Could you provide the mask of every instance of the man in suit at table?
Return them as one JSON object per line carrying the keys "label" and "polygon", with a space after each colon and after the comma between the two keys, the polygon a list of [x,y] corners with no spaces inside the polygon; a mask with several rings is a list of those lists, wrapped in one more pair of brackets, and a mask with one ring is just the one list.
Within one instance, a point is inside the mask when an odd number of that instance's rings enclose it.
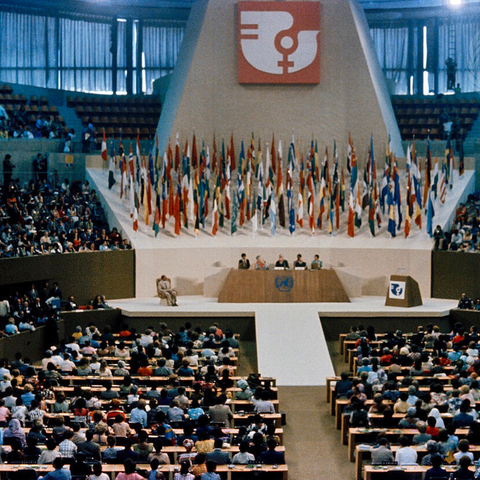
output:
{"label": "man in suit at table", "polygon": [[238,263],[238,269],[241,270],[248,270],[250,267],[250,263],[245,253],[241,253],[241,258]]}

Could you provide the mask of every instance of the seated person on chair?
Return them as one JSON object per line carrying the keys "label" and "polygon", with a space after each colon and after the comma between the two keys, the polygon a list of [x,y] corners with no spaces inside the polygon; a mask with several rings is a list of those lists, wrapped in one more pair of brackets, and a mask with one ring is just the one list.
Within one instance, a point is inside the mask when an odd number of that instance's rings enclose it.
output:
{"label": "seated person on chair", "polygon": [[302,256],[303,255],[299,254],[298,253],[297,258],[294,262],[294,268],[305,268],[307,267],[306,262],[303,261]]}
{"label": "seated person on chair", "polygon": [[171,280],[164,275],[159,279],[157,279],[157,292],[159,297],[167,299],[167,304],[171,306],[177,306],[177,291],[173,290],[171,284]]}
{"label": "seated person on chair", "polygon": [[320,262],[319,256],[317,253],[315,256],[314,254],[314,259],[311,263],[311,269],[314,270],[318,270],[322,269],[323,264],[321,260]]}
{"label": "seated person on chair", "polygon": [[241,258],[238,263],[238,269],[241,270],[248,270],[250,267],[250,263],[245,253],[241,253]]}
{"label": "seated person on chair", "polygon": [[287,260],[285,259],[283,254],[280,254],[278,259],[275,264],[275,267],[281,267],[287,270],[289,269],[289,264]]}
{"label": "seated person on chair", "polygon": [[268,266],[266,262],[262,257],[263,256],[259,255],[256,258],[255,266],[255,270],[267,270],[268,268]]}

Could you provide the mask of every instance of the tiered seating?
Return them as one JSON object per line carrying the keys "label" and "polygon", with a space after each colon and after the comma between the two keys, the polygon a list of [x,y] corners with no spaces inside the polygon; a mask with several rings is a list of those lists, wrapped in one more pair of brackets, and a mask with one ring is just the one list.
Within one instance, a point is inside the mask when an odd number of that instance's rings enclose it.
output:
{"label": "tiered seating", "polygon": [[[68,399],[77,398],[80,386],[85,398],[91,398],[92,394],[97,400],[86,408],[90,409],[89,415],[82,411],[81,433],[85,433],[88,424],[92,421],[90,417],[94,409],[106,412],[113,408],[115,415],[102,419],[111,426],[117,413],[122,410],[132,429],[132,438],[136,437],[141,428],[147,435],[147,443],[151,444],[159,438],[164,439],[163,453],[167,454],[170,460],[170,464],[160,466],[159,470],[171,479],[173,472],[178,471],[181,455],[187,453],[187,449],[177,440],[184,432],[183,428],[187,422],[195,428],[203,423],[199,420],[191,420],[186,414],[185,421],[165,421],[171,426],[176,437],[176,441],[165,434],[165,429],[158,426],[158,416],[149,418],[147,426],[134,422],[132,409],[135,405],[127,400],[127,391],[121,389],[125,384],[125,377],[106,377],[101,375],[89,376],[67,375],[51,377],[48,370],[46,374],[52,385],[47,384],[42,407],[48,412],[44,418],[46,437],[55,433],[52,427],[58,425],[58,417],[62,417],[66,426],[72,425],[75,420],[72,413],[73,407],[66,411],[62,409],[56,413],[54,395],[57,399],[60,393]],[[209,385],[215,396],[221,392],[230,398],[225,404],[231,408],[232,416],[229,424],[212,422],[211,426],[216,429],[210,435],[223,440],[222,450],[231,458],[240,451],[238,441],[245,439],[247,429],[239,428],[245,426],[254,434],[261,425],[254,422],[254,403],[241,397],[240,392],[244,393],[244,389],[236,387],[238,380],[248,378],[236,376],[233,369],[229,377],[232,382],[222,387],[221,380],[216,387],[205,377],[208,384],[203,386],[206,393]],[[188,397],[199,389],[193,386],[200,379],[196,377],[174,376],[167,377],[131,375],[132,383],[138,386],[141,397],[151,407],[166,413],[169,407],[159,399],[160,407],[150,392],[152,388],[178,388],[183,385]],[[281,478],[286,480],[288,475],[288,465],[262,464],[256,457],[255,464],[230,466],[226,465],[217,465],[217,473],[228,474],[228,478],[249,478],[248,472],[253,472],[255,479],[258,475],[275,480]],[[275,409],[275,413],[261,413],[262,422],[272,425],[268,433],[278,439],[277,452],[285,452],[278,400],[272,400]],[[128,369],[136,360],[135,355],[140,352],[131,351],[131,357],[116,357],[105,354],[102,346],[96,351],[102,361],[106,360],[109,365],[117,363],[121,359]],[[109,458],[102,458],[103,470],[114,478],[116,473],[123,471],[123,463],[119,460]],[[271,397],[276,396],[275,379],[258,377],[255,384],[269,390]],[[116,334],[108,338],[108,345],[113,348],[114,342],[118,346],[120,339],[128,346],[135,346],[131,339]],[[36,466],[31,459],[20,467],[51,471],[51,466]],[[151,471],[145,456],[137,460],[137,468]],[[96,435],[94,441],[99,442],[102,456],[107,447],[104,436]],[[11,461],[6,471],[12,472],[20,468],[16,463]],[[231,358],[231,364],[238,365],[238,348],[232,348],[236,356]],[[111,395],[101,395],[108,389],[118,394],[114,404]],[[124,437],[118,436],[116,450],[122,450]],[[28,419],[23,430],[28,434],[33,424]],[[155,336],[154,351],[160,345],[156,343],[159,338],[164,341],[169,335],[163,337]],[[209,345],[216,355],[220,354],[220,347]],[[206,401],[202,407],[208,415],[209,409]],[[203,348],[193,349],[193,354],[200,354]],[[150,360],[154,350],[147,349]],[[87,463],[95,463],[93,458],[87,458]],[[39,449],[44,450],[46,445],[41,444]],[[224,376],[220,366],[219,376]],[[42,367],[36,367],[38,375]],[[196,454],[196,446],[191,453]],[[199,355],[199,362],[203,358]],[[201,347],[202,342],[196,345]],[[115,367],[110,367],[113,372]]]}
{"label": "tiered seating", "polygon": [[85,123],[92,123],[96,130],[98,138],[102,136],[104,131],[108,137],[121,137],[127,139],[136,138],[138,131],[142,139],[152,138],[155,133],[161,111],[160,99],[156,96],[138,96],[134,97],[116,96],[91,96],[67,97],[67,105],[75,109],[77,116]]}
{"label": "tiered seating", "polygon": [[[440,360],[433,360],[433,365],[412,376],[410,370],[417,372],[419,366],[411,367],[411,361],[395,352],[391,347],[389,351],[383,351],[386,345],[398,344],[403,349],[406,341],[419,341],[424,332],[412,334],[377,334],[369,340],[369,348],[362,351],[371,364],[374,357],[378,359],[383,355],[394,354],[395,373],[388,373],[389,368],[386,359],[378,363],[388,375],[388,382],[371,385],[373,392],[364,403],[364,407],[368,410],[374,405],[373,394],[377,391],[384,393],[383,405],[392,411],[395,403],[387,394],[390,388],[382,388],[386,385],[395,385],[393,389],[412,395],[408,387],[415,385],[415,396],[420,398],[431,393],[431,404],[439,409],[441,418],[446,426],[456,425],[455,435],[460,438],[471,438],[469,428],[460,427],[455,423],[454,416],[457,408],[456,403],[450,403],[455,396],[450,396],[451,392],[468,383],[466,377],[471,374],[473,379],[477,369],[476,364],[471,366],[465,375],[461,373],[461,368],[454,360],[459,353],[468,350],[463,359],[470,355],[476,355],[475,350],[470,342],[474,342],[478,348],[479,341],[475,329],[468,333],[463,333],[463,327],[456,325],[453,341],[460,349],[440,347],[441,343],[435,342],[435,336],[431,336],[431,330],[425,334],[419,348],[422,354],[426,353]],[[364,465],[364,461],[370,458],[372,448],[380,436],[388,438],[391,444],[391,449],[394,454],[401,448],[397,444],[400,437],[412,438],[420,433],[417,428],[399,428],[397,423],[405,417],[405,413],[393,413],[391,417],[377,411],[368,413],[368,423],[360,427],[350,425],[350,412],[346,409],[353,405],[350,399],[345,397],[336,398],[335,386],[341,377],[329,377],[327,381],[326,401],[331,403],[331,414],[335,416],[335,424],[337,429],[341,430],[341,440],[344,445],[348,445],[348,459],[352,462],[356,462],[356,480],[370,478],[378,471],[378,467]],[[346,371],[350,370],[350,380],[358,380],[358,357],[361,347],[355,348],[356,340],[346,340],[347,334],[340,334],[339,342],[341,355],[349,366]],[[424,443],[414,446],[418,456],[418,464],[429,453]],[[470,440],[470,449],[476,461],[480,458],[480,442]],[[434,335],[439,336],[441,342],[452,339],[451,334],[441,335],[437,330]],[[480,411],[480,399],[472,389],[476,401],[475,409]],[[445,393],[446,403],[436,403]],[[418,472],[423,472],[427,467],[419,467]],[[422,363],[427,360],[423,356]],[[379,467],[385,470],[389,467]],[[364,341],[359,342],[364,345]]]}
{"label": "tiered seating", "polygon": [[0,85],[0,104],[3,105],[9,116],[13,116],[18,115],[20,111],[24,112],[28,119],[29,124],[34,125],[38,118],[43,117],[53,117],[54,121],[66,128],[65,120],[63,118],[59,113],[58,108],[53,105],[49,105],[48,97],[44,96],[37,97],[32,95],[29,100],[26,95],[13,93],[13,89],[10,85],[6,84],[4,86]]}
{"label": "tiered seating", "polygon": [[452,119],[458,115],[459,120],[458,133],[464,138],[470,130],[475,120],[477,119],[480,108],[480,99],[474,98],[469,99],[465,98],[459,99],[454,96],[444,96],[440,98],[434,98],[392,97],[392,103],[403,140],[410,140],[414,137],[418,139],[423,139],[427,138],[429,131],[431,140],[442,139],[443,126],[440,122],[440,115],[446,110]]}

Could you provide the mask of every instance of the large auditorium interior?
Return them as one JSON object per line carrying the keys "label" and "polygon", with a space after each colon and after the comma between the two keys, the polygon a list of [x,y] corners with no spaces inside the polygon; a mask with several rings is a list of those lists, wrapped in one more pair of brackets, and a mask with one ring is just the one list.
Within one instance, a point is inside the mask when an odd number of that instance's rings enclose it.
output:
{"label": "large auditorium interior", "polygon": [[3,480],[424,480],[480,478],[480,0],[0,0],[0,312],[0,475]]}

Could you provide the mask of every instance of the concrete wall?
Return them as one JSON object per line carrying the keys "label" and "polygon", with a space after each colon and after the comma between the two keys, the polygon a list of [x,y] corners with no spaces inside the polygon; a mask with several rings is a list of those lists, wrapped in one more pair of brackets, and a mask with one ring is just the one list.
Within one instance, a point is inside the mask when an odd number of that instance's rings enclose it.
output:
{"label": "concrete wall", "polygon": [[[263,255],[267,262],[273,263],[281,252],[291,263],[299,252],[298,248],[248,248],[238,249],[216,246],[209,248],[198,248],[140,249],[136,249],[136,297],[151,297],[155,295],[155,279],[164,274],[170,277],[181,295],[204,295],[204,278],[211,275],[212,267],[225,267],[236,268],[241,253],[245,252],[252,262],[258,254]],[[356,267],[347,269],[350,294],[361,291],[361,295],[385,296],[390,274],[411,275],[420,285],[422,297],[426,298],[430,297],[431,252],[426,250],[392,249],[387,250],[346,248],[313,248],[299,247],[304,259],[311,262],[314,254],[319,254],[325,268]],[[355,281],[360,284],[360,288],[351,288]],[[211,290],[207,288],[207,295],[211,295]]]}
{"label": "concrete wall", "polygon": [[37,283],[46,281],[59,283],[64,299],[73,294],[78,304],[83,305],[91,301],[97,294],[105,294],[108,299],[128,298],[135,296],[135,261],[134,250],[128,251],[94,252],[71,254],[47,255],[41,256],[5,259],[0,260],[0,293],[4,294],[13,286],[19,284]]}
{"label": "concrete wall", "polygon": [[211,142],[214,132],[217,139],[229,138],[233,131],[238,148],[242,138],[248,141],[252,132],[264,142],[271,141],[273,131],[276,139],[289,143],[293,130],[303,151],[314,135],[318,140],[322,151],[325,145],[331,146],[336,136],[340,160],[345,158],[349,131],[356,145],[359,159],[364,158],[372,133],[379,152],[383,153],[390,132],[399,157],[403,151],[398,130],[382,74],[372,46],[363,12],[348,0],[326,0],[321,3],[320,64],[320,83],[316,85],[239,85],[237,78],[237,26],[236,0],[198,1],[193,8],[185,36],[158,126],[160,152],[165,148],[169,137],[173,139],[178,131],[183,142],[195,131],[197,138]]}

